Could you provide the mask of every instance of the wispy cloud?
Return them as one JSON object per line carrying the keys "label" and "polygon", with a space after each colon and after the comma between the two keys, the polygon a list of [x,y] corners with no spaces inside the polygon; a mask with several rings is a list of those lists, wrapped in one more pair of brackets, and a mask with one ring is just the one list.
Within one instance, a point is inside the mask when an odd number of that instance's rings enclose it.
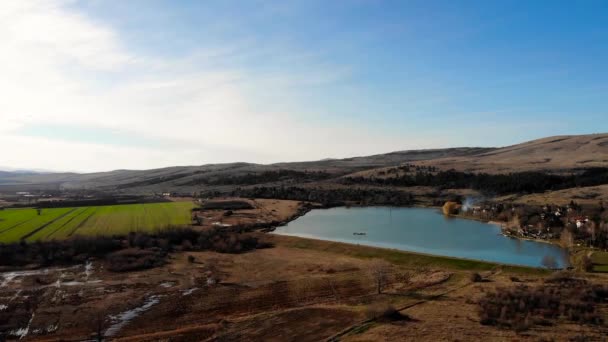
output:
{"label": "wispy cloud", "polygon": [[[489,20],[480,6],[448,7],[438,14],[442,6],[410,3],[298,1],[242,2],[144,2],[145,9],[137,2],[81,2],[69,0],[23,0],[0,2],[0,164],[22,168],[66,169],[87,171],[235,161],[276,162],[362,155],[411,148],[428,148],[509,143],[565,130],[550,121],[572,126],[584,121],[567,112],[554,121],[551,112],[557,107],[563,111],[582,106],[598,118],[606,111],[599,90],[605,88],[600,67],[579,76],[579,83],[591,79],[585,87],[566,82],[533,60],[530,68],[526,56],[503,48],[522,39],[521,32],[505,42],[497,38],[511,32],[509,25],[493,36],[483,24]],[[595,121],[577,126],[580,133],[599,124]],[[92,10],[101,3],[108,12]]]}
{"label": "wispy cloud", "polygon": [[[130,51],[118,32],[104,24],[75,11],[65,1],[19,1],[0,4],[0,39],[3,43],[0,47],[0,111],[3,123],[0,127],[0,146],[14,146],[3,152],[3,163],[23,167],[35,167],[55,169],[104,170],[124,167],[141,168],[180,164],[191,164],[240,160],[266,162],[319,158],[329,155],[343,155],[345,151],[374,152],[395,144],[394,137],[376,137],[374,146],[361,143],[361,135],[367,135],[365,128],[347,124],[320,126],[302,123],[307,111],[296,109],[282,94],[291,88],[310,87],[336,82],[348,77],[350,71],[347,65],[327,64],[312,53],[305,53],[264,44],[255,49],[250,43],[200,47],[189,55],[171,58],[140,54]],[[281,69],[246,67],[246,63],[226,63],[249,56],[274,58]],[[109,143],[117,134],[107,132],[120,132],[122,138]],[[183,144],[181,149],[174,148],[176,140]],[[123,139],[125,134],[132,134],[131,138]]]}

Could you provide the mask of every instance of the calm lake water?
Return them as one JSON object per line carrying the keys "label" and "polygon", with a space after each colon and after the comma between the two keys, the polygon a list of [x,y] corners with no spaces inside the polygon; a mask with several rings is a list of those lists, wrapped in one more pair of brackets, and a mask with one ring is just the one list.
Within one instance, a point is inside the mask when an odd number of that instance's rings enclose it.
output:
{"label": "calm lake water", "polygon": [[[568,265],[566,252],[561,248],[552,244],[509,238],[501,235],[500,226],[471,220],[444,217],[437,209],[416,208],[364,207],[362,208],[336,208],[312,211],[285,226],[277,228],[275,233],[280,234],[388,248],[446,256],[489,261],[507,264],[531,266],[537,267],[541,265],[542,258],[547,255],[554,256],[561,268]],[[363,236],[352,235],[356,232],[367,233]]]}

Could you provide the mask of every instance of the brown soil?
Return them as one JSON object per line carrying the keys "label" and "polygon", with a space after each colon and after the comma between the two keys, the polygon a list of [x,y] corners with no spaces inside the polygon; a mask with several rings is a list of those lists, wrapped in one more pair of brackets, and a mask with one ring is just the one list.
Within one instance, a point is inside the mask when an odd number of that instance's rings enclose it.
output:
{"label": "brown soil", "polygon": [[299,201],[264,199],[258,199],[228,198],[217,201],[245,202],[250,204],[253,209],[204,209],[194,213],[201,219],[203,227],[222,226],[228,227],[237,225],[241,226],[256,225],[277,225],[291,220],[305,211],[305,204]]}

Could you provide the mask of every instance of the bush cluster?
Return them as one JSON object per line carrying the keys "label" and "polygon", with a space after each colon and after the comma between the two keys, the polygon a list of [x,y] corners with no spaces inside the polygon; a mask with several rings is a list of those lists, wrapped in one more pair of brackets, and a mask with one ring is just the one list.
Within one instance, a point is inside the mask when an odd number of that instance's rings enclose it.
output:
{"label": "bush cluster", "polygon": [[81,237],[63,241],[55,241],[28,243],[24,241],[12,244],[0,244],[0,266],[22,266],[30,264],[37,264],[43,266],[80,263],[91,257],[99,257],[121,249],[123,245],[121,240],[114,237],[104,237],[84,238]]}
{"label": "bush cluster", "polygon": [[485,325],[495,325],[522,331],[527,329],[534,325],[551,325],[560,319],[583,324],[599,325],[603,323],[603,317],[597,309],[597,303],[606,303],[608,299],[608,286],[592,285],[584,281],[573,278],[566,275],[561,275],[550,280],[541,286],[533,287],[522,285],[511,288],[504,288],[487,294],[479,302],[479,310],[481,323]]}
{"label": "bush cluster", "polygon": [[100,258],[105,257],[111,270],[121,271],[154,267],[163,263],[168,253],[176,251],[197,251],[208,250],[223,253],[240,253],[259,248],[271,247],[269,243],[262,242],[256,237],[248,233],[243,233],[235,229],[218,228],[201,231],[188,228],[171,228],[152,233],[134,232],[124,236],[117,236],[77,237],[69,240],[28,243],[24,241],[20,243],[0,245],[0,266],[22,266],[30,264],[37,264],[41,266],[60,265],[66,265],[80,263],[90,258]]}
{"label": "bush cluster", "polygon": [[369,305],[366,309],[365,313],[368,319],[371,319],[383,321],[392,321],[411,320],[408,316],[398,311],[393,305],[384,303],[377,303]]}
{"label": "bush cluster", "polygon": [[151,268],[163,265],[165,262],[166,253],[159,249],[145,249],[130,248],[122,250],[110,254],[106,257],[107,265],[107,269],[114,272],[125,272]]}

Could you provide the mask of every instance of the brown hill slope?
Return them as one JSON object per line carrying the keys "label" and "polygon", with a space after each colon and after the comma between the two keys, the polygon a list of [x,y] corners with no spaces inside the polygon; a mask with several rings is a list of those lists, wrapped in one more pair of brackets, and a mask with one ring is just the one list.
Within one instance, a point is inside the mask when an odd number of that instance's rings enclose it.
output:
{"label": "brown hill slope", "polygon": [[549,137],[518,144],[471,156],[441,158],[420,162],[421,165],[432,165],[444,169],[454,168],[461,171],[499,173],[525,171],[562,171],[580,168],[599,167],[608,167],[608,133],[599,134]]}
{"label": "brown hill slope", "polygon": [[[438,158],[468,156],[494,150],[491,148],[449,148],[441,149],[401,151],[378,155],[304,162],[282,163],[266,165],[245,163],[213,164],[198,166],[180,166],[146,170],[118,170],[106,172],[84,174],[68,173],[45,173],[23,174],[7,172],[0,174],[0,191],[29,191],[46,188],[51,183],[54,189],[77,189],[118,190],[128,192],[148,193],[170,191],[187,192],[198,191],[210,182],[217,182],[222,179],[289,170],[302,173],[311,172],[325,172],[327,178],[337,177],[355,171],[400,164],[404,162],[415,162]],[[288,172],[285,178],[278,174],[281,179],[290,178]]]}
{"label": "brown hill slope", "polygon": [[[432,165],[444,170],[453,168],[461,171],[499,173],[526,171],[549,171],[556,172],[589,167],[608,167],[608,133],[601,134],[570,136],[557,136],[540,139],[502,148],[455,148],[400,151],[377,155],[306,162],[280,163],[267,165],[243,163],[213,164],[198,166],[179,166],[148,170],[119,170],[108,172],[84,174],[66,173],[43,173],[25,174],[10,172],[0,173],[0,192],[5,191],[9,192],[50,188],[57,189],[94,189],[112,191],[147,193],[169,191],[188,192],[208,189],[210,184],[233,186],[241,184],[240,179],[253,175],[266,175],[270,177],[259,177],[260,184],[264,183],[289,182],[290,184],[314,180],[306,176],[306,172],[322,172],[316,179],[330,179],[353,173],[360,176],[375,175],[384,168],[410,162],[417,165]],[[276,179],[272,179],[270,173],[275,173]],[[228,179],[227,183],[221,182]]]}

